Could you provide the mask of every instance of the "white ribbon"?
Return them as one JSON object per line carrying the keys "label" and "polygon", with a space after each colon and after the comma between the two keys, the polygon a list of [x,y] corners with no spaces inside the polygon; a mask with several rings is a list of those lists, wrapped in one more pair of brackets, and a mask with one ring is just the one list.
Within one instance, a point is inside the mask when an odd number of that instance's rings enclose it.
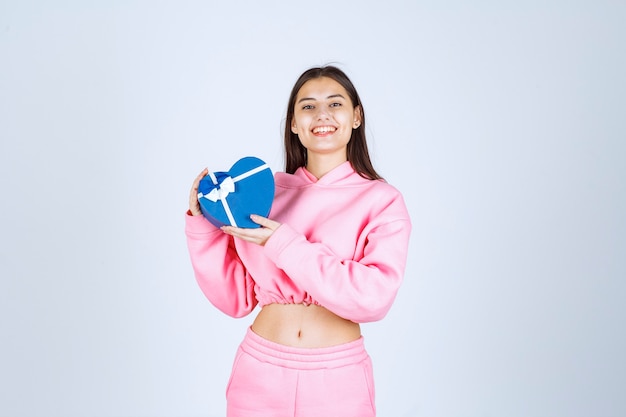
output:
{"label": "white ribbon", "polygon": [[269,169],[269,167],[267,164],[263,164],[258,167],[239,175],[232,180],[235,182],[237,182],[255,174],[265,169]]}
{"label": "white ribbon", "polygon": [[201,193],[198,193],[198,198],[206,198],[213,202],[221,201],[226,214],[231,225],[235,227],[238,227],[226,199],[229,193],[235,192],[235,183],[266,169],[270,168],[266,163],[260,166],[244,173],[234,178],[228,176],[219,185],[216,176],[211,172],[208,173],[214,185],[218,186],[205,195]]}

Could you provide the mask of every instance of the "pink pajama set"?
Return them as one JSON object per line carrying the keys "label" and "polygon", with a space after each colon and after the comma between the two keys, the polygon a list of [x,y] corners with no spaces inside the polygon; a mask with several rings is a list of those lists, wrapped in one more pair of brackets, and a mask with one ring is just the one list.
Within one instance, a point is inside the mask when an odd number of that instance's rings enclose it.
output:
{"label": "pink pajama set", "polygon": [[[364,179],[355,172],[348,161],[318,179],[301,167],[293,174],[275,173],[276,193],[269,218],[281,223],[263,247],[230,237],[200,216],[186,216],[186,233],[189,252],[196,279],[201,289],[213,305],[231,317],[244,317],[256,308],[272,303],[321,305],[339,316],[357,323],[381,320],[390,309],[403,279],[411,230],[411,222],[401,193],[384,181]],[[363,338],[343,345],[311,349],[289,347],[266,340],[249,330],[237,352],[227,391],[228,417],[306,417],[321,416],[362,417],[375,416],[374,387],[371,362],[363,344]]]}

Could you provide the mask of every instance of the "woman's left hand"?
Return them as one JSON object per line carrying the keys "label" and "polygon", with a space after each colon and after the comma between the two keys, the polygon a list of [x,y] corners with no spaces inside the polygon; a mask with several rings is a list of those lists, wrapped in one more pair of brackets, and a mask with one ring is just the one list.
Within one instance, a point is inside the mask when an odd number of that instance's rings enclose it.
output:
{"label": "woman's left hand", "polygon": [[221,229],[224,233],[249,242],[255,243],[259,245],[264,246],[267,241],[273,233],[281,224],[277,222],[258,215],[251,215],[250,217],[252,221],[260,225],[260,228],[239,228],[231,226],[223,226]]}

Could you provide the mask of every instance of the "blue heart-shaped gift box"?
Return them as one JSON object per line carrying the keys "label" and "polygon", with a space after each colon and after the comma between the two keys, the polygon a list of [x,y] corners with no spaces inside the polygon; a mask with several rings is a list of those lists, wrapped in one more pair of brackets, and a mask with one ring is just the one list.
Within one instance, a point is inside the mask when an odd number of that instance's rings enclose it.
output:
{"label": "blue heart-shaped gift box", "polygon": [[200,181],[198,191],[198,199],[202,213],[216,227],[227,225],[244,228],[256,228],[261,226],[251,221],[250,214],[256,214],[267,218],[273,202],[275,187],[273,174],[269,166],[259,158],[253,157],[244,157],[236,162],[227,172],[211,172]]}

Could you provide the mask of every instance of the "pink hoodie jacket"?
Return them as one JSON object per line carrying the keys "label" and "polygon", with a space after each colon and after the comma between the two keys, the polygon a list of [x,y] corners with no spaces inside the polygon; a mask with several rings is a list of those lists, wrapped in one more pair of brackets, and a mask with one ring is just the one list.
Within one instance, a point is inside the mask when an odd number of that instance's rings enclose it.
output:
{"label": "pink hoodie jacket", "polygon": [[273,303],[291,303],[318,304],[346,319],[360,323],[380,320],[387,314],[393,302],[404,275],[411,225],[409,216],[401,193],[386,182],[364,179],[355,172],[349,162],[345,162],[318,180],[304,168],[300,168],[293,174],[275,173],[275,197],[269,218],[282,224],[262,246],[231,238],[207,221],[203,216],[186,216],[186,231],[188,247],[197,282],[208,299],[224,313],[234,317],[242,317],[250,313],[257,304],[261,306]]}

